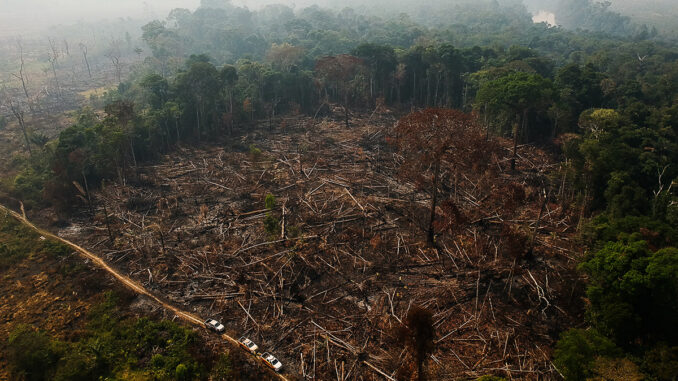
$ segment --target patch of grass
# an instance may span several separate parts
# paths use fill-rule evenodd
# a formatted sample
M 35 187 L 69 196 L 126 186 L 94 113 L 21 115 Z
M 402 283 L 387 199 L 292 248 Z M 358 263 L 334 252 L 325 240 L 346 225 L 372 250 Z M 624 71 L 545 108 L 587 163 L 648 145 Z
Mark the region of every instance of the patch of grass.
M 264 220 L 264 226 L 267 233 L 272 237 L 274 237 L 280 234 L 281 228 L 279 219 L 272 215 L 272 211 L 276 205 L 276 200 L 275 196 L 271 194 L 267 194 L 265 198 L 265 207 L 270 211 L 266 214 L 266 218 Z
M 250 145 L 249 148 L 249 152 L 253 160 L 258 161 L 261 159 L 262 155 L 263 154 L 261 149 L 258 148 L 254 145 Z
M 265 218 L 264 221 L 264 226 L 266 231 L 271 237 L 275 237 L 280 234 L 281 227 L 280 225 L 280 221 L 269 213 Z
M 69 247 L 59 242 L 42 238 L 36 232 L 22 224 L 10 215 L 0 211 L 0 271 L 25 259 L 40 255 L 45 255 L 53 257 L 58 257 L 67 255 L 72 251 Z

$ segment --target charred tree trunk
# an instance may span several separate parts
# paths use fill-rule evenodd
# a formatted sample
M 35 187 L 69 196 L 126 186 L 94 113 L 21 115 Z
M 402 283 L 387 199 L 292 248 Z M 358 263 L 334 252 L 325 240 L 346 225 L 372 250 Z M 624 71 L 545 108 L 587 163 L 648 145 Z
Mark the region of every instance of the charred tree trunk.
M 112 244 L 114 240 L 112 232 L 109 219 L 109 215 L 107 210 L 105 201 L 104 199 L 103 205 L 105 217 L 105 221 L 109 238 L 109 240 Z
M 348 99 L 348 94 L 346 94 L 344 98 L 344 102 L 343 106 L 344 112 L 345 125 L 347 129 L 350 128 L 349 118 Z
M 84 169 L 81 172 L 82 175 L 85 188 L 86 196 L 87 196 L 88 206 L 90 213 L 91 216 L 94 216 L 94 214 L 91 196 L 89 189 L 87 178 Z
M 197 132 L 197 140 L 200 141 L 201 134 L 200 115 L 200 107 L 199 102 L 197 102 L 196 107 L 196 114 Z
M 546 189 L 544 189 L 543 192 L 544 199 L 537 219 L 534 230 L 532 235 L 529 249 L 527 254 L 530 258 L 533 254 L 533 251 L 535 244 L 536 239 L 542 218 L 547 204 L 550 193 L 550 191 L 547 193 Z
M 517 123 L 514 128 L 513 141 L 514 144 L 513 149 L 513 153 L 511 161 L 511 173 L 515 172 L 516 163 L 517 157 L 517 152 L 519 136 L 521 132 L 525 130 L 524 126 L 526 122 L 527 116 L 527 110 L 524 110 L 522 114 L 519 118 Z
M 230 114 L 231 114 L 229 122 L 229 136 L 232 136 L 233 132 L 235 118 L 233 110 L 234 110 L 233 101 L 233 92 L 229 90 L 229 102 Z
M 517 155 L 518 137 L 519 126 L 519 122 L 517 122 L 514 127 L 513 136 L 513 152 L 511 162 L 511 170 L 512 174 L 515 171 Z
M 178 118 L 174 118 L 175 122 L 175 127 L 177 139 L 177 144 L 181 143 L 180 142 L 180 133 L 178 123 Z
M 88 49 L 86 45 L 81 43 L 80 46 L 80 48 L 82 52 L 84 60 L 85 61 L 88 72 L 89 77 L 91 80 L 92 76 L 91 69 L 88 59 L 87 55 L 88 53 Z
M 430 246 L 435 246 L 435 234 L 434 227 L 436 212 L 437 203 L 438 191 L 440 168 L 440 160 L 436 161 L 433 175 L 432 198 L 431 204 L 430 217 L 428 227 L 428 233 L 427 240 Z

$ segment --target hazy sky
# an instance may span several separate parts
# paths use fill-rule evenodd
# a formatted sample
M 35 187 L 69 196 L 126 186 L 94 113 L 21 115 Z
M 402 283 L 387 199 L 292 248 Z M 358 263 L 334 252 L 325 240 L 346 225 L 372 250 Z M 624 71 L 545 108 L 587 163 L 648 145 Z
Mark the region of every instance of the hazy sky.
M 0 0 L 0 36 L 11 34 L 25 34 L 43 29 L 47 26 L 58 24 L 71 24 L 82 20 L 92 22 L 103 19 L 113 19 L 121 17 L 143 18 L 148 20 L 155 19 L 164 19 L 172 8 L 187 8 L 193 10 L 199 6 L 201 0 Z M 372 3 L 368 0 L 232 0 L 232 4 L 248 6 L 252 10 L 264 5 L 274 3 L 281 3 L 298 8 L 302 8 L 317 3 L 334 8 L 342 8 L 346 6 L 369 8 Z M 396 2 L 402 2 L 417 3 L 418 0 L 392 0 Z M 460 1 L 458 0 L 434 0 L 438 1 Z M 381 3 L 391 3 L 382 0 Z
M 103 19 L 113 19 L 121 17 L 143 18 L 147 20 L 154 19 L 164 19 L 170 10 L 176 8 L 187 8 L 193 10 L 200 4 L 200 0 L 0 0 L 0 36 L 5 36 L 9 34 L 28 34 L 53 24 L 71 24 L 82 20 L 92 22 Z M 301 8 L 317 2 L 337 8 L 341 8 L 348 5 L 356 7 L 370 7 L 371 0 L 231 0 L 235 5 L 245 5 L 253 9 L 257 8 L 263 4 L 276 3 L 282 3 Z M 628 14 L 632 14 L 641 6 L 647 13 L 648 7 L 654 9 L 659 13 L 666 13 L 667 9 L 676 12 L 678 0 L 612 0 L 614 8 L 622 10 Z M 536 8 L 559 0 L 524 0 L 535 13 L 540 10 Z M 412 2 L 417 3 L 421 0 L 392 0 L 396 2 Z M 457 1 L 455 0 L 434 0 L 438 1 Z
M 49 25 L 60 24 L 70 24 L 81 20 L 88 21 L 94 21 L 102 19 L 112 19 L 123 17 L 165 18 L 170 10 L 179 7 L 195 9 L 199 4 L 200 0 L 69 0 L 0 0 L 0 35 L 11 33 L 21 33 L 24 28 L 33 31 Z
M 0 0 L 0 36 L 11 34 L 26 34 L 40 30 L 47 26 L 58 24 L 71 24 L 82 20 L 92 22 L 103 19 L 113 19 L 121 17 L 127 17 L 149 19 L 164 19 L 173 8 L 187 8 L 193 10 L 199 6 L 201 0 Z M 257 8 L 263 4 L 282 3 L 299 7 L 313 4 L 315 0 L 233 0 L 234 5 L 245 5 L 251 8 Z M 324 3 L 342 4 L 346 2 L 339 0 L 319 0 Z

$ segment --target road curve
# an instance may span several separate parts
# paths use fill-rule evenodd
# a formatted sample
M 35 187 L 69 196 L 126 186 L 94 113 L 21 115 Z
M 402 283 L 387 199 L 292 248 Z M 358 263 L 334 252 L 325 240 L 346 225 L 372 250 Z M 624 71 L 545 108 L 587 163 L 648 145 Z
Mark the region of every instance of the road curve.
M 116 270 L 108 265 L 103 259 L 89 251 L 76 244 L 40 228 L 31 223 L 26 217 L 0 204 L 0 209 L 4 210 L 15 218 L 41 235 L 45 237 L 54 239 L 72 248 L 82 256 L 90 260 L 107 272 L 131 290 L 140 295 L 144 295 L 154 301 L 165 309 L 170 311 L 183 320 L 191 324 L 204 327 L 203 319 L 195 315 L 180 309 L 164 301 L 146 289 L 140 284 L 129 278 L 121 274 Z M 225 333 L 222 337 L 238 347 L 238 341 Z M 280 380 L 289 381 L 284 375 L 276 373 Z

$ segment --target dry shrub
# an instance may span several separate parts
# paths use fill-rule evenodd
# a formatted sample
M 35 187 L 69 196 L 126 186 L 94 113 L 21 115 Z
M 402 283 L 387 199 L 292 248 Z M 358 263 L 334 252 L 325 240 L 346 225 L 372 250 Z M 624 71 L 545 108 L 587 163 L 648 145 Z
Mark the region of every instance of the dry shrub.
M 380 251 L 383 247 L 383 241 L 380 234 L 376 234 L 370 241 L 370 246 L 372 247 L 373 251 Z
M 439 206 L 442 211 L 443 212 L 436 215 L 434 226 L 438 232 L 447 232 L 454 234 L 458 232 L 468 223 L 468 219 L 464 212 L 459 209 L 453 199 L 448 199 Z
M 200 208 L 200 213 L 198 217 L 198 224 L 202 224 L 207 218 L 209 212 L 209 208 L 208 206 L 203 204 Z
M 505 253 L 511 258 L 516 259 L 520 259 L 525 256 L 527 249 L 528 237 L 522 232 L 516 228 L 508 224 L 504 224 L 500 237 L 503 253 Z
M 526 197 L 525 186 L 514 182 L 503 184 L 494 194 L 494 198 L 501 203 L 502 215 L 513 215 L 517 209 L 519 207 L 524 204 Z

